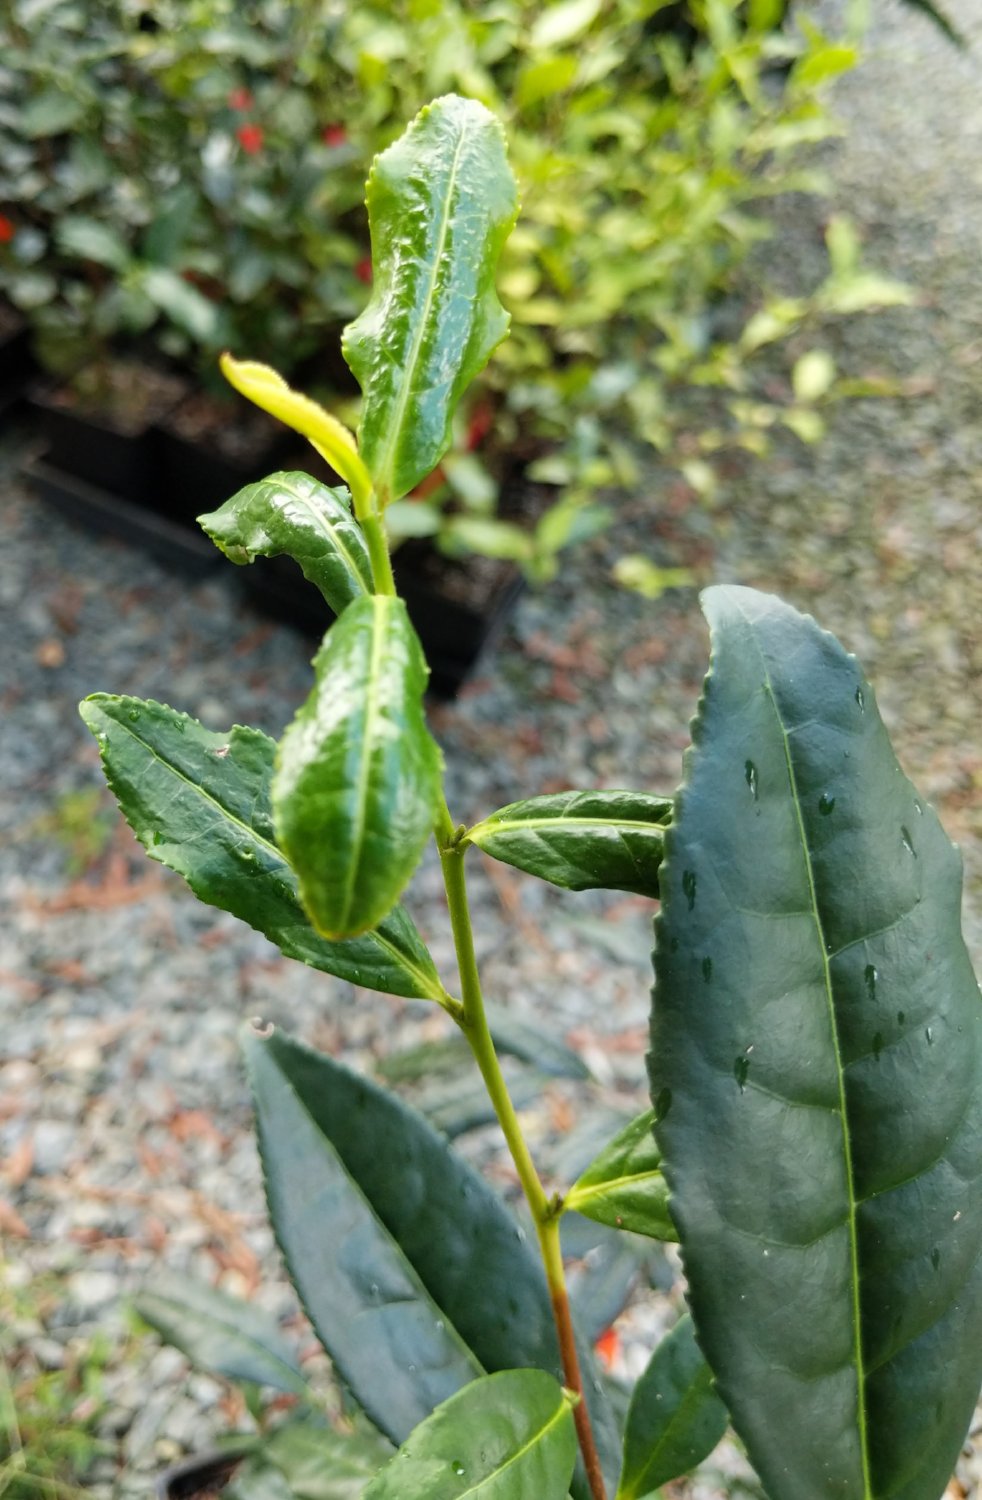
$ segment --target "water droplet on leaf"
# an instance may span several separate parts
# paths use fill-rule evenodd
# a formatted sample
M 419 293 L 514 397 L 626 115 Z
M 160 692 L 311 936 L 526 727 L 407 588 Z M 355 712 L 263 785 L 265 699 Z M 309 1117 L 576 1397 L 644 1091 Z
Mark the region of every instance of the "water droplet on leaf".
M 701 967 L 704 980 L 707 984 L 711 982 L 713 969 L 712 959 L 707 956 L 703 958 Z
M 901 839 L 904 847 L 916 858 L 917 853 L 913 845 L 910 833 L 906 826 L 902 825 L 900 830 L 901 834 Z
M 868 995 L 868 997 L 871 1001 L 876 999 L 876 985 L 878 977 L 878 972 L 873 964 L 867 964 L 864 970 L 864 978 Z
M 872 1048 L 874 1059 L 878 1062 L 882 1051 L 884 1043 L 884 1039 L 881 1031 L 874 1034 L 872 1041 Z
M 459 1477 L 463 1477 L 466 1471 L 464 1465 L 458 1460 L 454 1460 L 451 1465 L 452 1472 Z
M 745 779 L 755 801 L 758 801 L 758 776 L 757 769 L 754 763 L 748 759 L 745 763 Z
M 824 793 L 820 798 L 818 806 L 820 815 L 829 816 L 835 808 L 835 797 L 828 793 Z
M 940 1250 L 937 1246 L 932 1250 L 931 1259 L 932 1265 L 935 1271 L 940 1270 L 941 1257 Z
M 690 911 L 694 908 L 697 885 L 697 877 L 694 871 L 687 870 L 683 872 L 682 881 L 682 889 L 687 899 L 688 907 Z
M 865 712 L 865 698 L 861 687 L 857 687 L 855 694 L 855 700 L 861 712 Z
M 739 1054 L 734 1062 L 734 1075 L 739 1085 L 741 1093 L 745 1091 L 745 1087 L 750 1065 L 749 1057 L 745 1054 Z
M 934 1043 L 934 1035 L 933 1030 L 930 1026 L 925 1029 L 925 1036 L 929 1045 Z

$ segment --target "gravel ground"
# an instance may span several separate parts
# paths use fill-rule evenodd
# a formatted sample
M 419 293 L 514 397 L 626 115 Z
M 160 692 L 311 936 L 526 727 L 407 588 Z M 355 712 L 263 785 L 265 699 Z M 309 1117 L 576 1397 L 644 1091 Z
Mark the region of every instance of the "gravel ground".
M 106 1432 L 118 1441 L 124 1469 L 107 1457 L 90 1491 L 103 1496 L 146 1493 L 149 1473 L 184 1450 L 203 1446 L 241 1415 L 226 1392 L 149 1339 L 128 1340 L 122 1296 L 162 1269 L 195 1275 L 288 1313 L 292 1307 L 265 1223 L 236 1037 L 243 1018 L 259 1013 L 368 1069 L 394 1050 L 445 1034 L 429 1007 L 372 995 L 282 961 L 263 939 L 191 899 L 178 881 L 148 862 L 115 821 L 74 702 L 101 688 L 163 698 L 218 729 L 243 720 L 278 734 L 308 690 L 308 644 L 259 620 L 241 601 L 231 568 L 192 586 L 119 545 L 84 534 L 44 508 L 10 475 L 0 516 L 0 593 L 6 621 L 0 729 L 3 930 L 0 934 L 0 1214 L 9 1286 L 54 1272 L 63 1291 L 44 1328 L 26 1316 L 20 1331 L 50 1368 L 97 1326 L 121 1343 L 105 1372 Z M 845 369 L 899 374 L 917 397 L 844 406 L 817 451 L 788 445 L 751 472 L 736 473 L 711 513 L 679 482 L 653 471 L 654 512 L 627 508 L 614 534 L 578 555 L 559 584 L 523 600 L 506 637 L 459 703 L 432 711 L 447 756 L 452 812 L 467 821 L 521 794 L 602 783 L 672 791 L 705 666 L 706 638 L 693 593 L 677 591 L 652 605 L 612 587 L 608 568 L 620 550 L 647 550 L 661 562 L 691 566 L 701 581 L 738 581 L 777 591 L 820 616 L 864 661 L 901 758 L 966 853 L 966 924 L 976 964 L 982 957 L 982 625 L 982 426 L 978 418 L 982 368 L 982 67 L 982 17 L 974 0 L 948 0 L 976 49 L 961 57 L 903 6 L 880 2 L 868 62 L 838 90 L 847 136 L 827 154 L 836 203 L 857 218 L 871 262 L 921 289 L 919 306 L 842 325 L 825 341 Z M 474 865 L 474 903 L 488 993 L 576 1043 L 598 1080 L 587 1088 L 553 1083 L 526 1116 L 531 1139 L 548 1162 L 594 1120 L 642 1107 L 649 911 L 635 898 L 561 895 L 500 867 Z M 424 861 L 408 903 L 441 968 L 453 968 L 434 861 Z M 800 202 L 785 208 L 781 257 L 820 273 L 823 206 Z M 634 1371 L 670 1310 L 664 1295 L 633 1311 L 618 1360 Z M 507 1188 L 509 1174 L 480 1130 L 467 1145 Z M 965 1494 L 978 1494 L 982 1452 L 969 1448 L 961 1472 Z M 695 1493 L 721 1493 L 712 1473 Z

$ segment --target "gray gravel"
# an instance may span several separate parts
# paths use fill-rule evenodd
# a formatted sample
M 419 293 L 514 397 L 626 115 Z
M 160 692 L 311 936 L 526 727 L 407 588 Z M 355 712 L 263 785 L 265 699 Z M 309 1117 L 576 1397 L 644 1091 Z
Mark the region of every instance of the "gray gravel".
M 241 603 L 232 570 L 190 585 L 121 546 L 79 532 L 10 479 L 0 517 L 0 603 L 7 623 L 0 671 L 4 920 L 0 929 L 0 1194 L 8 1279 L 22 1283 L 49 1271 L 63 1277 L 64 1297 L 49 1325 L 24 1331 L 46 1364 L 95 1327 L 110 1331 L 123 1351 L 106 1372 L 107 1432 L 121 1439 L 125 1472 L 107 1461 L 93 1495 L 147 1493 L 148 1473 L 183 1450 L 202 1447 L 235 1416 L 216 1383 L 188 1373 L 177 1355 L 126 1335 L 123 1295 L 163 1268 L 256 1296 L 277 1313 L 293 1311 L 263 1212 L 236 1039 L 242 1019 L 259 1013 L 368 1069 L 391 1050 L 443 1034 L 442 1019 L 425 1006 L 371 995 L 282 961 L 263 939 L 192 900 L 178 881 L 149 863 L 113 819 L 74 701 L 97 688 L 161 697 L 219 729 L 241 720 L 278 733 L 307 692 L 309 647 L 289 632 L 272 630 Z M 976 48 L 963 58 L 903 6 L 877 1 L 878 22 L 864 69 L 838 89 L 848 135 L 827 154 L 835 201 L 861 224 L 870 261 L 922 289 L 920 306 L 836 327 L 825 342 L 845 368 L 917 378 L 917 397 L 843 407 L 816 453 L 789 443 L 755 470 L 735 474 L 712 516 L 670 475 L 651 473 L 656 513 L 636 511 L 572 562 L 559 584 L 523 600 L 506 638 L 459 703 L 432 713 L 447 757 L 453 815 L 467 821 L 519 795 L 579 784 L 673 789 L 705 665 L 706 638 L 693 594 L 678 592 L 651 605 L 612 587 L 608 568 L 620 550 L 648 550 L 658 561 L 778 591 L 816 614 L 864 659 L 902 760 L 964 847 L 968 876 L 965 917 L 975 960 L 982 958 L 982 625 L 982 424 L 978 420 L 982 359 L 982 67 L 982 17 L 974 0 L 946 0 Z M 641 1107 L 649 914 L 635 898 L 565 897 L 503 869 L 475 866 L 473 889 L 488 993 L 577 1043 L 599 1079 L 588 1091 L 555 1084 L 527 1117 L 532 1140 L 547 1157 L 566 1130 L 598 1111 Z M 442 969 L 453 972 L 437 870 L 425 860 L 408 902 Z M 784 227 L 780 256 L 820 274 L 822 206 L 796 203 Z M 634 1373 L 667 1314 L 657 1297 L 634 1310 L 621 1359 Z M 480 1131 L 469 1146 L 507 1188 L 510 1175 Z M 96 840 L 88 870 L 78 842 L 61 836 L 72 817 Z M 982 1453 L 971 1448 L 961 1471 L 966 1493 L 978 1493 Z M 711 1474 L 696 1493 L 721 1493 Z

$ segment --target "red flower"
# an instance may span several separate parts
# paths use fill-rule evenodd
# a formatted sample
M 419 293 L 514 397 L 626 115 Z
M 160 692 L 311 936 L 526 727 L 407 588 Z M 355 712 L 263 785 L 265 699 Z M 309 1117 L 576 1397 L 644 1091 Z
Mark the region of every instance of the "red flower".
M 371 258 L 367 257 L 359 261 L 354 268 L 356 277 L 364 283 L 370 285 L 373 278 Z
M 330 124 L 325 127 L 322 132 L 322 140 L 330 147 L 338 147 L 344 145 L 347 139 L 347 132 L 344 126 L 339 124 Z
M 13 222 L 5 216 L 0 213 L 0 243 L 5 244 L 11 242 L 14 237 L 15 231 L 15 226 Z
M 257 154 L 262 150 L 264 141 L 264 133 L 261 126 L 252 123 L 248 123 L 237 127 L 236 136 L 243 150 L 250 155 Z
M 610 1328 L 603 1333 L 595 1343 L 594 1347 L 597 1355 L 602 1365 L 609 1370 L 617 1359 L 620 1351 L 620 1340 L 616 1329 Z
M 245 88 L 237 88 L 228 95 L 228 106 L 234 110 L 241 111 L 249 111 L 253 106 L 254 100 L 250 91 Z

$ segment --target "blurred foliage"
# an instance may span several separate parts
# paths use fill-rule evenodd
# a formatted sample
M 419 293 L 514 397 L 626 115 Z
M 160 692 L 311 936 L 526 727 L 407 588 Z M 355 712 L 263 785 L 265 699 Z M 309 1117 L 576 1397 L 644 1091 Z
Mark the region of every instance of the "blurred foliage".
M 589 499 L 599 486 L 637 482 L 634 436 L 654 445 L 703 494 L 714 487 L 717 455 L 734 446 L 759 455 L 781 425 L 809 443 L 821 436 L 824 408 L 844 392 L 838 373 L 814 342 L 825 318 L 906 299 L 904 290 L 863 270 L 847 224 L 835 228 L 828 279 L 789 298 L 757 289 L 745 315 L 729 296 L 750 253 L 770 236 L 765 203 L 781 194 L 821 190 L 806 153 L 836 129 L 819 102 L 824 85 L 857 62 L 853 40 L 823 35 L 803 7 L 784 19 L 784 0 L 418 0 L 107 0 L 96 9 L 80 0 L 11 0 L 0 23 L 0 240 L 0 290 L 31 319 L 43 360 L 64 372 L 123 340 L 148 342 L 211 377 L 220 346 L 337 384 L 344 374 L 315 360 L 365 303 L 371 271 L 362 193 L 369 162 L 426 100 L 451 89 L 480 99 L 504 118 L 522 191 L 523 212 L 505 254 L 500 289 L 515 323 L 461 424 L 458 456 L 442 468 L 426 496 L 394 509 L 392 523 L 408 534 L 439 532 L 445 549 L 515 556 L 533 576 L 551 576 L 557 552 L 606 524 L 607 514 Z M 489 427 L 495 449 L 541 459 L 532 475 L 565 496 L 532 533 L 496 519 L 494 494 L 467 450 L 487 449 Z M 786 379 L 760 394 L 755 354 L 791 340 Z
M 84 1496 L 83 1482 L 100 1454 L 111 1452 L 113 1446 L 97 1437 L 97 1425 L 107 1406 L 103 1391 L 103 1374 L 109 1355 L 107 1342 L 100 1337 L 76 1338 L 61 1348 L 57 1367 L 45 1367 L 36 1353 L 43 1339 L 58 1348 L 47 1335 L 47 1321 L 56 1313 L 65 1291 L 54 1277 L 23 1281 L 0 1267 L 0 1493 L 8 1500 L 35 1500 L 38 1496 L 61 1500 Z

